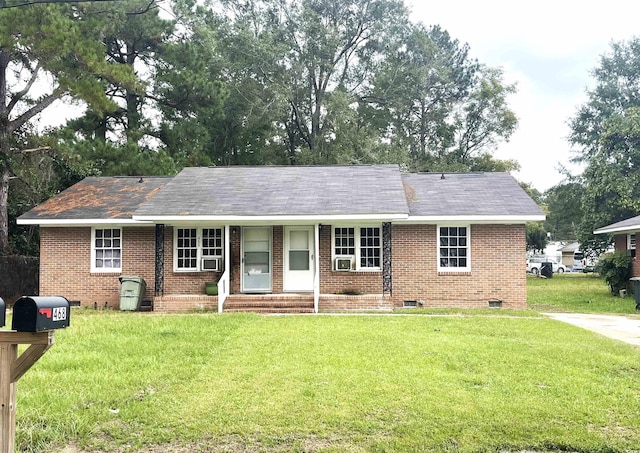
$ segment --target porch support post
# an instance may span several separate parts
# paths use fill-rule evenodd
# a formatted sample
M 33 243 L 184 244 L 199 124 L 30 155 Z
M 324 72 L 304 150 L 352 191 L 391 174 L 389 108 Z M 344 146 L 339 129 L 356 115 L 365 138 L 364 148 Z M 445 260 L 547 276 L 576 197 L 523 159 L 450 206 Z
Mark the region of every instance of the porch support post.
M 227 223 L 224 227 L 224 269 L 222 277 L 220 278 L 219 285 L 222 284 L 222 288 L 219 287 L 218 298 L 218 313 L 222 313 L 224 308 L 224 303 L 230 293 L 231 275 L 231 254 L 230 227 Z
M 314 240 L 314 255 L 315 259 L 313 260 L 314 266 L 314 281 L 313 285 L 314 291 L 314 313 L 318 313 L 319 309 L 319 305 L 320 285 L 319 281 L 320 279 L 320 256 L 319 243 L 320 225 L 315 223 Z
M 156 224 L 155 229 L 155 296 L 162 296 L 164 293 L 164 262 L 165 252 L 164 248 L 165 230 L 165 224 Z
M 383 295 L 387 294 L 392 295 L 392 225 L 389 221 L 382 224 L 382 244 L 383 248 L 382 252 L 383 256 L 383 271 L 382 275 L 383 279 L 382 283 L 383 289 Z

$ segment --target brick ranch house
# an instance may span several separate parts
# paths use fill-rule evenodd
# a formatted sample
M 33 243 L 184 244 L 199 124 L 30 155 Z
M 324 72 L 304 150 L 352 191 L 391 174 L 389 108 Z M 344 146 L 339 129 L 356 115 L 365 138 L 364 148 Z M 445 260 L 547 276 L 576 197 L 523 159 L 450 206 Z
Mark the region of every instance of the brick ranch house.
M 640 232 L 640 216 L 636 216 L 610 225 L 605 226 L 594 231 L 594 234 L 609 234 L 613 236 L 615 252 L 627 253 L 633 257 L 632 266 L 632 277 L 640 277 L 640 263 L 636 259 L 636 234 Z
M 204 309 L 223 311 L 246 310 L 309 311 L 392 309 L 405 306 L 481 308 L 491 305 L 517 309 L 526 307 L 526 277 L 524 267 L 526 243 L 525 222 L 545 220 L 544 213 L 507 173 L 433 174 L 402 173 L 397 165 L 358 166 L 242 167 L 186 168 L 174 177 L 89 177 L 19 217 L 18 224 L 40 226 L 40 295 L 63 295 L 84 305 L 119 307 L 119 276 L 140 276 L 148 283 L 144 298 L 153 302 L 153 310 L 164 312 Z M 218 281 L 218 296 L 205 295 L 205 282 Z

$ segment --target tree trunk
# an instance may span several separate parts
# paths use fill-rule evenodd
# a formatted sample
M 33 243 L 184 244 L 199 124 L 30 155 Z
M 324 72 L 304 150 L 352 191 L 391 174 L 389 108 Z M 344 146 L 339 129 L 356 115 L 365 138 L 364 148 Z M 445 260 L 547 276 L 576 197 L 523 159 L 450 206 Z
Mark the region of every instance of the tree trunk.
M 4 158 L 0 164 L 0 255 L 6 254 L 8 247 L 8 200 L 9 182 L 10 170 L 8 162 Z
M 7 103 L 7 71 L 10 55 L 5 51 L 0 49 L 0 254 L 6 254 L 8 247 L 8 199 L 10 168 L 9 166 L 10 148 L 10 128 L 9 115 Z

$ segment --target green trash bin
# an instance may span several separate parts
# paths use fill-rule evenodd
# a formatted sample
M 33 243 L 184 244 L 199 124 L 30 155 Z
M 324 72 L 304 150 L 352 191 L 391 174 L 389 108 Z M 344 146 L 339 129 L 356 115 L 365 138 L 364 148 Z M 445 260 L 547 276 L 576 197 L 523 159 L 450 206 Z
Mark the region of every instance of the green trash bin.
M 146 288 L 146 283 L 143 278 L 135 276 L 121 276 L 119 279 L 121 285 L 120 292 L 120 301 L 119 306 L 120 310 L 129 311 L 135 311 L 140 309 L 141 304 Z
M 635 308 L 636 310 L 640 310 L 640 277 L 634 277 L 629 279 L 633 282 L 633 286 L 635 301 Z

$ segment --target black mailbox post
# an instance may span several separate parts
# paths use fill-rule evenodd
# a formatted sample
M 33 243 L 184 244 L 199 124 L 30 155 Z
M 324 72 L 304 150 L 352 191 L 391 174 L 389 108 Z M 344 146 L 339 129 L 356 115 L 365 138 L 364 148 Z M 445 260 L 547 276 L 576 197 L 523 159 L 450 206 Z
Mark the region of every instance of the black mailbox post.
M 1 297 L 0 300 L 0 327 L 4 327 L 6 323 L 6 305 L 3 299 Z
M 13 312 L 12 329 L 21 332 L 36 332 L 64 328 L 68 327 L 70 322 L 70 304 L 68 300 L 61 296 L 42 297 L 38 296 L 25 297 L 17 300 L 13 306 Z

